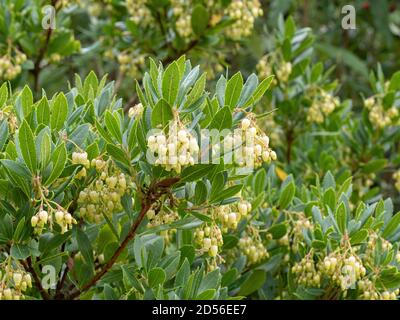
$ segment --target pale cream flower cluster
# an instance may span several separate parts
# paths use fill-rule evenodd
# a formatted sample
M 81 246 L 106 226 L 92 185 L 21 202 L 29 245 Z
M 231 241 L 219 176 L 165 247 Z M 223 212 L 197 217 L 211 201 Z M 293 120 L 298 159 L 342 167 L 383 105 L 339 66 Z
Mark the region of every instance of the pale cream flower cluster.
M 276 152 L 269 147 L 269 137 L 258 127 L 250 115 L 249 117 L 242 119 L 239 130 L 235 130 L 233 133 L 229 134 L 224 138 L 223 142 L 225 162 L 230 163 L 231 160 L 241 167 L 256 168 L 261 166 L 263 162 L 268 163 L 277 159 Z
M 140 25 L 147 26 L 154 21 L 151 13 L 149 9 L 146 5 L 147 4 L 147 0 L 126 0 L 126 5 L 128 12 L 130 15 L 131 19 L 135 24 Z
M 2 266 L 0 266 L 0 300 L 19 300 L 24 299 L 24 292 L 28 290 L 28 288 L 32 288 L 32 282 L 31 275 L 22 268 L 18 267 L 11 261 L 6 260 Z
M 223 244 L 223 239 L 221 230 L 219 226 L 215 223 L 208 224 L 204 224 L 200 227 L 195 230 L 194 235 L 195 242 L 201 253 L 207 253 L 211 258 L 215 258 L 220 250 Z
M 396 171 L 393 175 L 393 179 L 395 180 L 395 185 L 396 189 L 400 192 L 400 170 Z
M 54 219 L 53 220 L 53 215 L 56 223 L 60 226 L 61 230 L 61 234 L 63 234 L 69 230 L 71 230 L 73 225 L 77 223 L 76 219 L 62 207 L 58 207 L 56 210 L 51 207 L 49 207 L 48 211 L 41 208 L 31 219 L 31 224 L 34 229 L 35 233 L 40 235 L 48 224 L 50 225 L 50 228 L 52 228 Z
M 340 105 L 340 100 L 336 97 L 329 93 L 325 91 L 321 91 L 320 94 L 314 97 L 312 104 L 308 110 L 307 117 L 307 121 L 317 123 L 319 124 L 324 122 L 325 118 L 331 114 L 335 109 L 336 107 Z
M 26 55 L 25 54 L 21 52 L 16 50 L 14 55 L 8 54 L 1 56 L 0 57 L 0 79 L 8 80 L 12 80 L 18 76 L 22 71 L 22 65 L 27 59 Z
M 120 72 L 127 75 L 132 78 L 136 78 L 140 73 L 140 67 L 144 65 L 145 63 L 145 56 L 141 54 L 136 54 L 138 53 L 127 51 L 125 51 L 118 54 L 117 59 L 119 64 L 119 68 Z M 110 52 L 107 54 L 114 55 L 112 54 L 114 53 Z
M 226 30 L 227 36 L 234 40 L 239 40 L 250 35 L 254 28 L 255 19 L 258 17 L 263 15 L 263 11 L 259 0 L 233 0 L 226 9 L 225 14 L 236 21 Z
M 373 126 L 379 129 L 382 129 L 388 126 L 398 124 L 400 119 L 399 115 L 399 111 L 397 107 L 393 106 L 386 110 L 385 109 L 379 99 L 373 96 L 368 98 L 364 100 L 364 105 L 367 110 L 369 110 L 369 119 Z
M 196 138 L 191 135 L 187 128 L 178 122 L 175 122 L 170 125 L 168 134 L 162 131 L 157 134 L 149 136 L 147 142 L 148 148 L 155 156 L 155 165 L 159 165 L 163 167 L 168 171 L 172 170 L 178 173 L 180 173 L 185 167 L 194 165 L 200 149 Z
M 99 176 L 88 186 L 80 192 L 78 200 L 79 210 L 80 216 L 86 219 L 90 222 L 100 223 L 104 219 L 104 215 L 111 217 L 113 213 L 122 210 L 121 198 L 126 192 L 128 188 L 128 178 L 114 166 L 100 159 L 93 159 L 91 162 L 91 166 L 95 168 Z
M 246 234 L 239 239 L 239 250 L 246 256 L 247 260 L 247 265 L 252 265 L 260 262 L 269 257 L 269 254 L 258 233 L 258 229 L 252 228 L 251 232 L 246 232 Z

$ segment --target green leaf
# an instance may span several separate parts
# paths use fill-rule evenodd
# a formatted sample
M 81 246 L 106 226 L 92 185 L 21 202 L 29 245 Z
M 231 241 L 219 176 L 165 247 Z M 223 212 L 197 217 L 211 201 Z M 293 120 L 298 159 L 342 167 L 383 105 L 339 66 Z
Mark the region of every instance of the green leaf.
M 24 118 L 25 117 L 28 116 L 32 109 L 33 101 L 33 95 L 31 89 L 26 85 L 25 85 L 19 97 L 20 97 L 21 104 Z
M 148 277 L 149 282 L 149 286 L 152 288 L 154 288 L 164 283 L 166 279 L 166 272 L 161 268 L 158 267 L 151 270 L 150 271 Z
M 398 71 L 394 73 L 391 78 L 389 87 L 389 91 L 396 91 L 400 90 L 400 71 Z M 0 108 L 1 106 L 1 98 L 0 100 Z M 1 92 L 1 88 L 0 90 Z M 1 93 L 0 95 L 1 97 Z
M 81 228 L 76 228 L 76 238 L 78 246 L 79 249 L 82 254 L 83 258 L 85 259 L 86 263 L 92 266 L 94 262 L 93 261 L 93 251 L 90 240 L 89 239 L 85 232 L 80 229 Z
M 216 196 L 212 198 L 211 197 L 210 202 L 214 203 L 219 202 L 223 200 L 227 199 L 234 196 L 240 192 L 243 186 L 242 184 L 238 184 L 228 188 L 215 195 Z
M 41 135 L 41 139 L 38 143 L 39 147 L 36 148 L 39 149 L 38 158 L 41 170 L 43 171 L 46 167 L 51 157 L 51 140 L 50 135 L 47 133 L 49 132 L 45 132 Z
M 295 185 L 292 181 L 285 186 L 280 195 L 280 197 L 278 203 L 280 209 L 286 209 L 292 201 L 294 197 L 296 189 Z
M 113 158 L 114 159 L 124 164 L 129 166 L 129 162 L 126 156 L 125 152 L 116 146 L 112 144 L 107 144 L 107 148 L 106 146 L 107 151 Z
M 351 234 L 350 241 L 351 245 L 355 245 L 359 244 L 363 242 L 367 239 L 368 235 L 368 230 L 364 229 L 360 229 L 362 230 L 359 230 L 352 235 Z
M 107 129 L 116 140 L 120 143 L 122 143 L 122 136 L 120 123 L 117 117 L 114 115 L 108 110 L 107 110 L 105 114 L 105 118 L 104 118 Z
M 204 91 L 206 82 L 206 75 L 204 72 L 196 82 L 192 89 L 187 97 L 187 98 L 184 105 L 184 109 L 185 109 L 191 106 L 194 102 L 200 98 Z
M 14 244 L 16 243 L 12 244 L 10 251 L 10 255 L 15 259 L 19 260 L 23 260 L 29 257 L 30 255 L 30 251 L 28 246 L 23 244 Z
M 0 152 L 2 151 L 4 146 L 7 141 L 9 132 L 8 129 L 8 121 L 4 120 L 2 121 L 0 121 Z
M 387 163 L 387 159 L 376 159 L 368 162 L 362 169 L 363 172 L 367 174 L 375 173 L 376 172 L 380 171 L 385 167 Z
M 216 289 L 209 289 L 207 290 L 206 290 L 197 295 L 195 299 L 198 300 L 211 300 L 215 297 L 216 293 Z
M 207 28 L 209 20 L 209 14 L 207 10 L 203 5 L 199 4 L 193 8 L 191 19 L 191 25 L 193 30 L 196 35 L 202 35 Z
M 251 74 L 247 79 L 245 85 L 244 84 L 238 103 L 239 108 L 241 106 L 248 101 L 256 89 L 258 85 L 258 78 L 255 74 Z
M 51 108 L 50 125 L 53 130 L 59 130 L 63 128 L 65 120 L 66 120 L 68 113 L 68 103 L 66 98 L 64 94 L 63 93 L 59 93 L 56 98 L 52 101 Z
M 0 88 L 0 108 L 2 108 L 5 104 L 7 102 L 8 96 L 8 89 L 6 81 Z
M 195 196 L 194 194 L 195 200 L 195 204 L 197 205 L 201 204 L 205 202 L 207 198 L 208 192 L 206 184 L 202 181 L 198 181 L 196 184 L 195 191 Z
M 23 165 L 15 161 L 14 161 L 7 159 L 2 159 L 1 162 L 7 169 L 24 179 L 29 180 L 33 177 L 32 176 L 29 170 Z
M 291 17 L 293 16 L 289 16 L 286 20 L 285 22 L 285 26 L 284 31 L 285 29 L 284 35 L 286 39 L 290 39 L 290 41 L 295 34 L 296 30 L 296 28 L 295 23 L 293 18 Z
M 47 186 L 51 184 L 60 176 L 63 171 L 64 170 L 67 159 L 67 151 L 64 143 L 63 143 L 58 146 L 57 147 L 54 151 L 51 158 L 52 158 L 53 167 L 50 175 L 47 179 L 45 183 Z
M 238 102 L 242 91 L 243 85 L 243 78 L 240 72 L 237 72 L 227 83 L 226 87 L 225 98 L 225 105 L 229 106 L 232 111 L 237 105 L 237 101 Z
M 220 109 L 214 117 L 211 122 L 209 126 L 209 129 L 216 129 L 220 131 L 224 129 L 228 129 L 232 128 L 232 112 L 229 107 L 225 107 L 221 109 Z
M 152 127 L 155 128 L 159 126 L 163 128 L 167 127 L 170 121 L 174 118 L 172 109 L 170 105 L 166 100 L 162 99 L 160 99 L 157 103 L 152 111 L 151 120 Z
M 326 204 L 332 211 L 335 209 L 336 205 L 336 194 L 333 188 L 331 187 L 325 191 L 323 198 L 325 206 Z
M 48 99 L 44 96 L 39 102 L 36 108 L 36 112 L 38 124 L 50 125 L 50 109 L 48 101 Z
M 144 290 L 143 286 L 136 278 L 134 274 L 134 270 L 129 270 L 127 265 L 122 265 L 121 268 L 123 272 L 123 281 L 127 289 L 131 289 L 132 287 L 136 289 L 140 292 L 144 292 Z
M 178 92 L 180 79 L 179 76 L 179 68 L 176 62 L 172 62 L 166 69 L 163 76 L 162 84 L 162 88 L 163 98 L 172 106 L 174 105 Z
M 368 78 L 368 68 L 365 62 L 349 50 L 342 48 L 333 46 L 329 44 L 320 42 L 315 45 L 316 49 L 322 53 L 326 54 L 327 56 L 332 58 L 339 63 L 343 63 L 345 64 L 361 75 L 365 78 Z
M 254 187 L 254 191 L 256 195 L 260 194 L 261 193 L 265 190 L 267 183 L 266 171 L 264 169 L 260 169 L 255 175 L 254 180 L 253 178 Z
M 270 86 L 274 77 L 273 74 L 265 79 L 260 83 L 255 91 L 248 101 L 241 107 L 246 108 L 249 106 L 257 103 L 263 96 Z
M 221 75 L 216 85 L 216 95 L 220 106 L 224 106 L 225 104 L 225 97 L 227 81 L 223 75 Z
M 280 224 L 275 224 L 270 227 L 272 228 L 269 228 L 268 232 L 272 235 L 273 239 L 279 239 L 283 237 L 287 232 L 287 228 L 286 224 L 282 223 Z
M 239 295 L 246 296 L 250 295 L 252 293 L 262 287 L 266 279 L 266 274 L 264 271 L 260 270 L 254 270 L 251 274 L 241 286 L 239 291 Z
M 390 220 L 383 231 L 382 235 L 384 238 L 388 238 L 389 237 L 396 231 L 400 224 L 400 212 L 399 212 L 395 214 Z
M 338 226 L 338 227 L 342 234 L 345 234 L 347 225 L 347 210 L 345 204 L 342 202 L 339 206 L 336 213 L 336 219 Z
M 189 262 L 187 258 L 185 258 L 185 259 L 177 273 L 175 279 L 175 283 L 174 281 L 175 286 L 185 286 L 190 275 L 190 266 Z
M 32 173 L 34 173 L 37 167 L 36 151 L 35 148 L 34 137 L 31 129 L 25 119 L 19 129 L 18 137 L 19 141 L 19 145 L 23 159 L 24 159 L 25 163 Z
M 215 165 L 201 164 L 196 164 L 196 165 L 189 167 L 186 168 L 182 171 L 181 178 L 180 182 L 189 182 L 198 180 L 203 177 L 207 175 L 212 169 Z

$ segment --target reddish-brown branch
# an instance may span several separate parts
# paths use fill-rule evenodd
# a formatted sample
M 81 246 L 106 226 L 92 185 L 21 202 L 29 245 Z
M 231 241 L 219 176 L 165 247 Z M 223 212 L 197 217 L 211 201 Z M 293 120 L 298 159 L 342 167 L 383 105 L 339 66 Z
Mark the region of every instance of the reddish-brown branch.
M 50 300 L 51 298 L 47 291 L 44 289 L 38 276 L 32 265 L 32 262 L 31 257 L 28 257 L 26 261 L 24 261 L 22 260 L 21 262 L 25 269 L 27 271 L 32 275 L 34 282 L 34 283 L 41 295 L 44 300 Z
M 141 210 L 137 219 L 136 219 L 129 232 L 121 244 L 115 252 L 111 258 L 104 266 L 101 271 L 94 276 L 90 281 L 79 290 L 71 294 L 69 298 L 73 299 L 77 297 L 82 293 L 86 291 L 96 284 L 111 268 L 131 240 L 133 239 L 140 224 L 144 218 L 147 212 L 151 208 L 151 203 L 145 203 Z
M 43 45 L 39 50 L 39 52 L 34 64 L 34 67 L 32 71 L 34 79 L 34 88 L 37 93 L 39 90 L 39 76 L 42 70 L 41 64 L 44 57 L 48 48 L 53 31 L 54 30 L 50 27 L 49 27 L 46 32 L 46 36 L 45 41 Z M 58 0 L 52 0 L 51 6 L 56 7 Z
M 70 299 L 74 299 L 84 292 L 85 292 L 95 285 L 112 267 L 118 258 L 127 246 L 130 241 L 134 238 L 138 229 L 146 214 L 150 209 L 155 202 L 164 194 L 169 193 L 171 187 L 181 179 L 177 178 L 168 178 L 154 184 L 150 186 L 149 190 L 143 197 L 141 205 L 141 210 L 138 216 L 132 226 L 130 230 L 125 238 L 108 262 L 103 266 L 102 270 L 95 275 L 92 279 L 79 290 L 73 292 L 67 297 Z

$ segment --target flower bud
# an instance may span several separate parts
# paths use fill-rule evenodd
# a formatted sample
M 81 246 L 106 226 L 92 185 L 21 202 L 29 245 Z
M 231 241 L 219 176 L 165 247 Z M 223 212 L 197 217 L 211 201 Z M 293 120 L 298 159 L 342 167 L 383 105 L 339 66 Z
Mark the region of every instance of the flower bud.
M 241 126 L 242 130 L 247 130 L 249 127 L 251 123 L 249 119 L 246 118 L 241 121 Z
M 218 246 L 216 245 L 212 245 L 209 250 L 209 254 L 211 257 L 215 257 L 217 255 L 218 251 Z
M 55 219 L 58 224 L 62 224 L 64 217 L 64 212 L 60 211 L 57 211 L 55 214 Z
M 5 300 L 12 300 L 12 292 L 10 288 L 7 288 L 3 290 L 3 292 Z
M 32 216 L 31 221 L 32 228 L 33 227 L 35 227 L 37 225 L 38 221 L 39 220 L 37 216 Z
M 47 223 L 48 219 L 48 215 L 47 211 L 43 210 L 39 212 L 39 219 L 45 224 Z
M 211 239 L 209 238 L 204 238 L 203 241 L 203 248 L 206 250 L 210 249 L 211 245 Z
M 17 272 L 18 273 L 14 273 L 13 276 L 13 280 L 16 287 L 19 287 L 22 281 L 22 274 Z

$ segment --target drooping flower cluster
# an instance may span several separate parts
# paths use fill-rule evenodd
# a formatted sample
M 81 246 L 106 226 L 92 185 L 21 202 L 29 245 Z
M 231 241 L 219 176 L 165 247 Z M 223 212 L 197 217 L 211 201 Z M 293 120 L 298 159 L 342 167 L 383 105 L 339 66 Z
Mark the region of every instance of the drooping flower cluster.
M 376 248 L 380 248 L 382 252 L 386 252 L 392 249 L 392 247 L 393 247 L 391 243 L 374 232 L 375 233 L 370 233 L 368 241 L 366 247 L 363 259 L 366 264 L 370 266 L 374 266 L 375 265 L 376 253 Z
M 248 227 L 244 235 L 240 238 L 239 243 L 239 250 L 246 256 L 248 265 L 252 265 L 262 261 L 269 257 L 268 251 L 263 243 L 258 231 L 258 229 L 252 227 Z
M 11 80 L 15 78 L 21 73 L 22 69 L 22 65 L 27 59 L 26 55 L 23 53 L 17 50 L 15 50 L 15 55 L 7 54 L 0 57 L 0 79 L 9 80 Z
M 28 288 L 32 288 L 32 280 L 30 274 L 16 264 L 9 260 L 7 260 L 0 268 L 0 300 L 20 300 L 24 298 L 24 293 Z
M 333 252 L 320 261 L 316 263 L 313 258 L 313 254 L 311 253 L 307 255 L 299 262 L 292 267 L 292 272 L 295 274 L 297 283 L 310 287 L 320 287 L 324 278 L 327 282 L 324 284 L 340 289 L 345 295 L 348 289 L 354 289 L 358 281 L 366 276 L 366 269 L 363 265 L 361 260 L 358 256 L 353 254 L 345 255 L 338 252 Z
M 277 154 L 269 146 L 269 137 L 257 127 L 251 116 L 242 120 L 239 129 L 230 134 L 225 137 L 223 142 L 225 163 L 234 163 L 242 167 L 255 168 L 260 167 L 263 162 L 269 163 L 272 160 L 277 160 Z
M 134 78 L 138 76 L 140 72 L 140 67 L 144 65 L 145 61 L 145 56 L 137 53 L 128 51 L 125 51 L 118 54 L 117 58 L 119 65 L 119 69 L 121 73 L 126 74 L 130 77 Z
M 275 85 L 279 82 L 281 84 L 285 84 L 287 83 L 292 72 L 292 63 L 288 61 L 285 61 L 277 55 L 271 55 L 269 54 L 262 57 L 259 61 L 256 67 L 257 72 L 260 78 L 265 78 L 275 74 L 276 78 L 273 79 L 272 84 Z
M 201 253 L 208 253 L 209 257 L 215 258 L 223 244 L 223 239 L 221 230 L 216 223 L 205 223 L 200 227 L 195 230 L 194 235 L 194 241 L 198 248 Z
M 400 170 L 396 171 L 393 175 L 393 179 L 395 180 L 395 185 L 396 189 L 400 192 Z
M 100 159 L 93 159 L 91 162 L 91 166 L 95 168 L 99 175 L 90 185 L 80 192 L 78 200 L 79 210 L 80 216 L 86 219 L 90 222 L 100 223 L 104 218 L 104 216 L 111 217 L 113 213 L 122 210 L 121 197 L 125 194 L 128 187 L 127 177 L 112 165 Z
M 8 128 L 10 133 L 14 133 L 18 127 L 18 122 L 17 118 L 15 114 L 12 106 L 6 106 L 6 107 L 0 110 L 0 122 L 4 120 L 6 120 L 8 123 Z
M 307 255 L 299 262 L 294 265 L 291 270 L 295 277 L 296 282 L 304 286 L 315 287 L 320 287 L 321 278 L 320 274 L 316 268 L 314 262 L 311 257 Z
M 376 287 L 374 282 L 368 279 L 364 279 L 359 281 L 358 280 L 357 287 L 360 293 L 360 298 L 364 300 L 397 300 L 397 296 L 399 295 L 400 291 L 399 289 L 391 290 L 386 290 L 382 292 L 379 291 Z
M 129 109 L 128 114 L 129 117 L 132 118 L 141 117 L 143 113 L 144 109 L 144 108 L 142 104 L 143 103 L 139 103 Z
M 170 126 L 168 134 L 162 131 L 157 134 L 149 136 L 147 142 L 148 147 L 155 157 L 155 165 L 159 165 L 163 167 L 168 171 L 172 170 L 178 173 L 180 173 L 184 167 L 190 166 L 194 165 L 199 153 L 199 146 L 196 138 L 182 125 L 175 122 Z
M 338 98 L 325 91 L 321 91 L 321 93 L 315 97 L 309 109 L 308 108 L 307 121 L 310 122 L 314 122 L 319 124 L 324 122 L 325 118 L 334 111 L 337 106 L 339 106 L 340 102 Z
M 213 210 L 213 216 L 216 216 L 221 225 L 221 230 L 223 233 L 227 233 L 229 228 L 235 230 L 240 220 L 248 214 L 251 210 L 251 204 L 245 200 L 241 200 L 238 204 L 230 205 L 223 205 L 218 207 Z
M 270 62 L 270 58 L 268 55 L 264 55 L 259 61 L 256 67 L 257 72 L 259 76 L 259 77 L 264 79 L 273 74 L 271 60 Z
M 399 111 L 397 107 L 393 106 L 387 109 L 383 105 L 378 98 L 372 97 L 367 98 L 364 102 L 364 105 L 367 110 L 369 110 L 369 119 L 372 124 L 378 129 L 382 129 L 388 126 L 397 124 L 399 120 L 399 115 L 400 117 Z
M 72 229 L 73 224 L 77 224 L 76 219 L 68 212 L 64 208 L 60 207 L 56 209 L 49 207 L 49 212 L 41 208 L 38 213 L 31 217 L 31 224 L 33 228 L 34 226 L 35 233 L 40 235 L 43 231 L 45 227 L 49 224 L 51 229 L 53 226 L 53 220 L 58 224 L 61 229 L 61 235 L 68 231 Z M 53 218 L 54 214 L 54 219 Z
M 366 269 L 363 265 L 361 259 L 356 255 L 350 255 L 346 257 L 337 253 L 333 253 L 325 257 L 323 261 L 320 265 L 320 269 L 323 275 L 329 278 L 332 283 L 340 287 L 343 291 L 345 291 L 350 288 L 354 287 L 356 282 L 366 275 Z
M 151 12 L 147 6 L 146 7 L 147 1 L 148 0 L 126 0 L 126 6 L 129 13 L 131 17 L 130 19 L 136 24 L 139 25 L 148 26 L 153 20 L 153 18 Z
M 72 164 L 78 164 L 83 165 L 83 168 L 79 171 L 75 177 L 76 179 L 80 179 L 86 177 L 87 174 L 86 169 L 88 169 L 90 166 L 90 162 L 88 158 L 88 154 L 85 152 L 73 152 L 72 157 Z
M 240 40 L 241 38 L 249 36 L 254 28 L 254 23 L 256 18 L 263 15 L 263 11 L 259 0 L 233 0 L 226 9 L 225 14 L 236 21 L 226 31 L 227 35 L 232 39 L 236 40 Z
M 281 83 L 286 83 L 289 79 L 290 76 L 292 72 L 292 66 L 291 62 L 282 62 L 276 71 L 276 75 L 278 79 Z
M 166 207 L 165 207 L 157 212 L 153 209 L 151 209 L 147 212 L 146 216 L 149 221 L 147 225 L 148 228 L 169 224 L 179 219 L 179 216 L 177 212 Z

